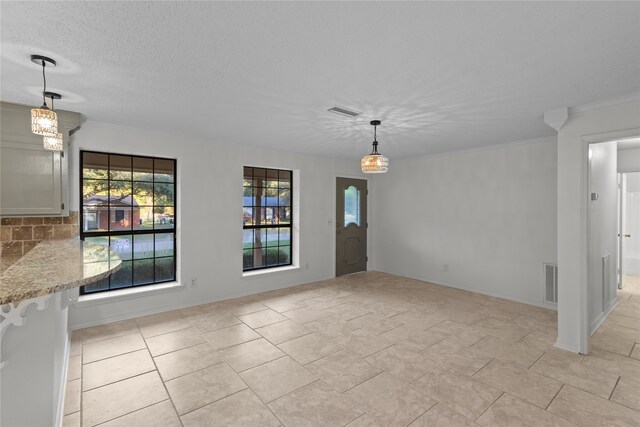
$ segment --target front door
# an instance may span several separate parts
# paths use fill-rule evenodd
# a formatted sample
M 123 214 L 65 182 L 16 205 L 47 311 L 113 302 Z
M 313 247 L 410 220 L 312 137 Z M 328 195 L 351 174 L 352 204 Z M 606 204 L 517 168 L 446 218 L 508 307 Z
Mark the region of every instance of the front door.
M 337 178 L 336 185 L 336 276 L 367 270 L 367 180 L 344 178 Z

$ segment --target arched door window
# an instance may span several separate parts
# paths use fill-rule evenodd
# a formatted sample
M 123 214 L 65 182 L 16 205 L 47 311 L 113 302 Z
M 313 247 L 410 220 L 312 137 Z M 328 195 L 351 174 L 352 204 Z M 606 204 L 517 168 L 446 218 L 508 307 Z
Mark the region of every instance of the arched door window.
M 356 226 L 360 226 L 360 191 L 354 186 L 348 186 L 344 191 L 344 228 L 348 227 L 348 225 L 352 223 L 356 225 Z

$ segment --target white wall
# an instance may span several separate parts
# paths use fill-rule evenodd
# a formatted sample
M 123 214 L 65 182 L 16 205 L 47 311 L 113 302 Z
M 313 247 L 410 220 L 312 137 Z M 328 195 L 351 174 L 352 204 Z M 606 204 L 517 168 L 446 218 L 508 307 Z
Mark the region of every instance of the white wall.
M 72 210 L 78 210 L 78 150 L 83 149 L 121 153 L 177 158 L 177 187 L 178 279 L 186 285 L 183 289 L 149 296 L 130 298 L 113 302 L 70 308 L 70 326 L 76 328 L 168 309 L 301 284 L 334 277 L 334 252 L 335 176 L 351 176 L 362 177 L 357 160 L 337 159 L 249 147 L 191 141 L 181 137 L 95 123 L 87 121 L 73 137 L 70 162 Z M 302 194 L 299 207 L 300 253 L 300 269 L 278 273 L 274 272 L 252 277 L 242 278 L 242 169 L 244 165 L 294 169 L 300 170 L 300 181 L 296 183 Z M 198 278 L 198 287 L 189 286 L 191 278 Z
M 556 262 L 556 140 L 546 142 L 515 145 L 479 151 L 470 151 L 393 161 L 387 174 L 376 178 L 371 204 L 376 216 L 376 225 L 371 229 L 375 242 L 385 242 L 372 247 L 373 262 L 379 270 L 537 305 L 543 304 L 543 262 Z M 448 272 L 444 272 L 444 264 L 448 264 Z
M 618 173 L 633 172 L 640 172 L 640 148 L 635 149 L 631 149 L 619 150 L 617 154 L 618 160 Z
M 558 134 L 558 251 L 559 279 L 558 312 L 558 333 L 557 346 L 573 351 L 586 351 L 585 345 L 586 331 L 581 328 L 582 319 L 586 319 L 581 309 L 584 297 L 582 292 L 586 287 L 586 165 L 586 139 L 593 140 L 598 138 L 595 134 L 619 132 L 614 135 L 603 136 L 602 141 L 616 139 L 636 134 L 640 125 L 640 101 L 610 107 L 578 114 L 572 114 Z
M 590 144 L 589 165 L 589 193 L 598 193 L 598 200 L 589 200 L 588 211 L 589 232 L 588 249 L 589 272 L 588 277 L 588 311 L 590 331 L 592 334 L 605 319 L 616 300 L 617 232 L 618 215 L 617 200 L 617 150 L 615 141 Z M 603 257 L 609 255 L 609 271 L 604 270 L 603 263 Z

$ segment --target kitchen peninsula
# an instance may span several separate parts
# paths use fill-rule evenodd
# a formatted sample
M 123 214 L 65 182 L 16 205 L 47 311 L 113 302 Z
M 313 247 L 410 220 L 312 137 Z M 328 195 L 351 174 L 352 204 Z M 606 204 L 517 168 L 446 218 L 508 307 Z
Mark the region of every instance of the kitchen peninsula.
M 12 265 L 0 275 L 0 371 L 1 383 L 0 394 L 2 401 L 0 425 L 15 426 L 44 426 L 59 425 L 61 421 L 67 361 L 69 351 L 68 306 L 78 299 L 78 288 L 106 277 L 120 268 L 121 260 L 110 248 L 74 239 L 43 241 Z

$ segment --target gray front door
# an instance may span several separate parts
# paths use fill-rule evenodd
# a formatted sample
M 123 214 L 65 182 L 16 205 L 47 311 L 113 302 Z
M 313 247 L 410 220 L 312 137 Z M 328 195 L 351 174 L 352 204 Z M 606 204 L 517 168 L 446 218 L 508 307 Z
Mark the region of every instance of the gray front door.
M 336 276 L 367 270 L 367 180 L 344 178 L 337 178 L 336 185 Z

